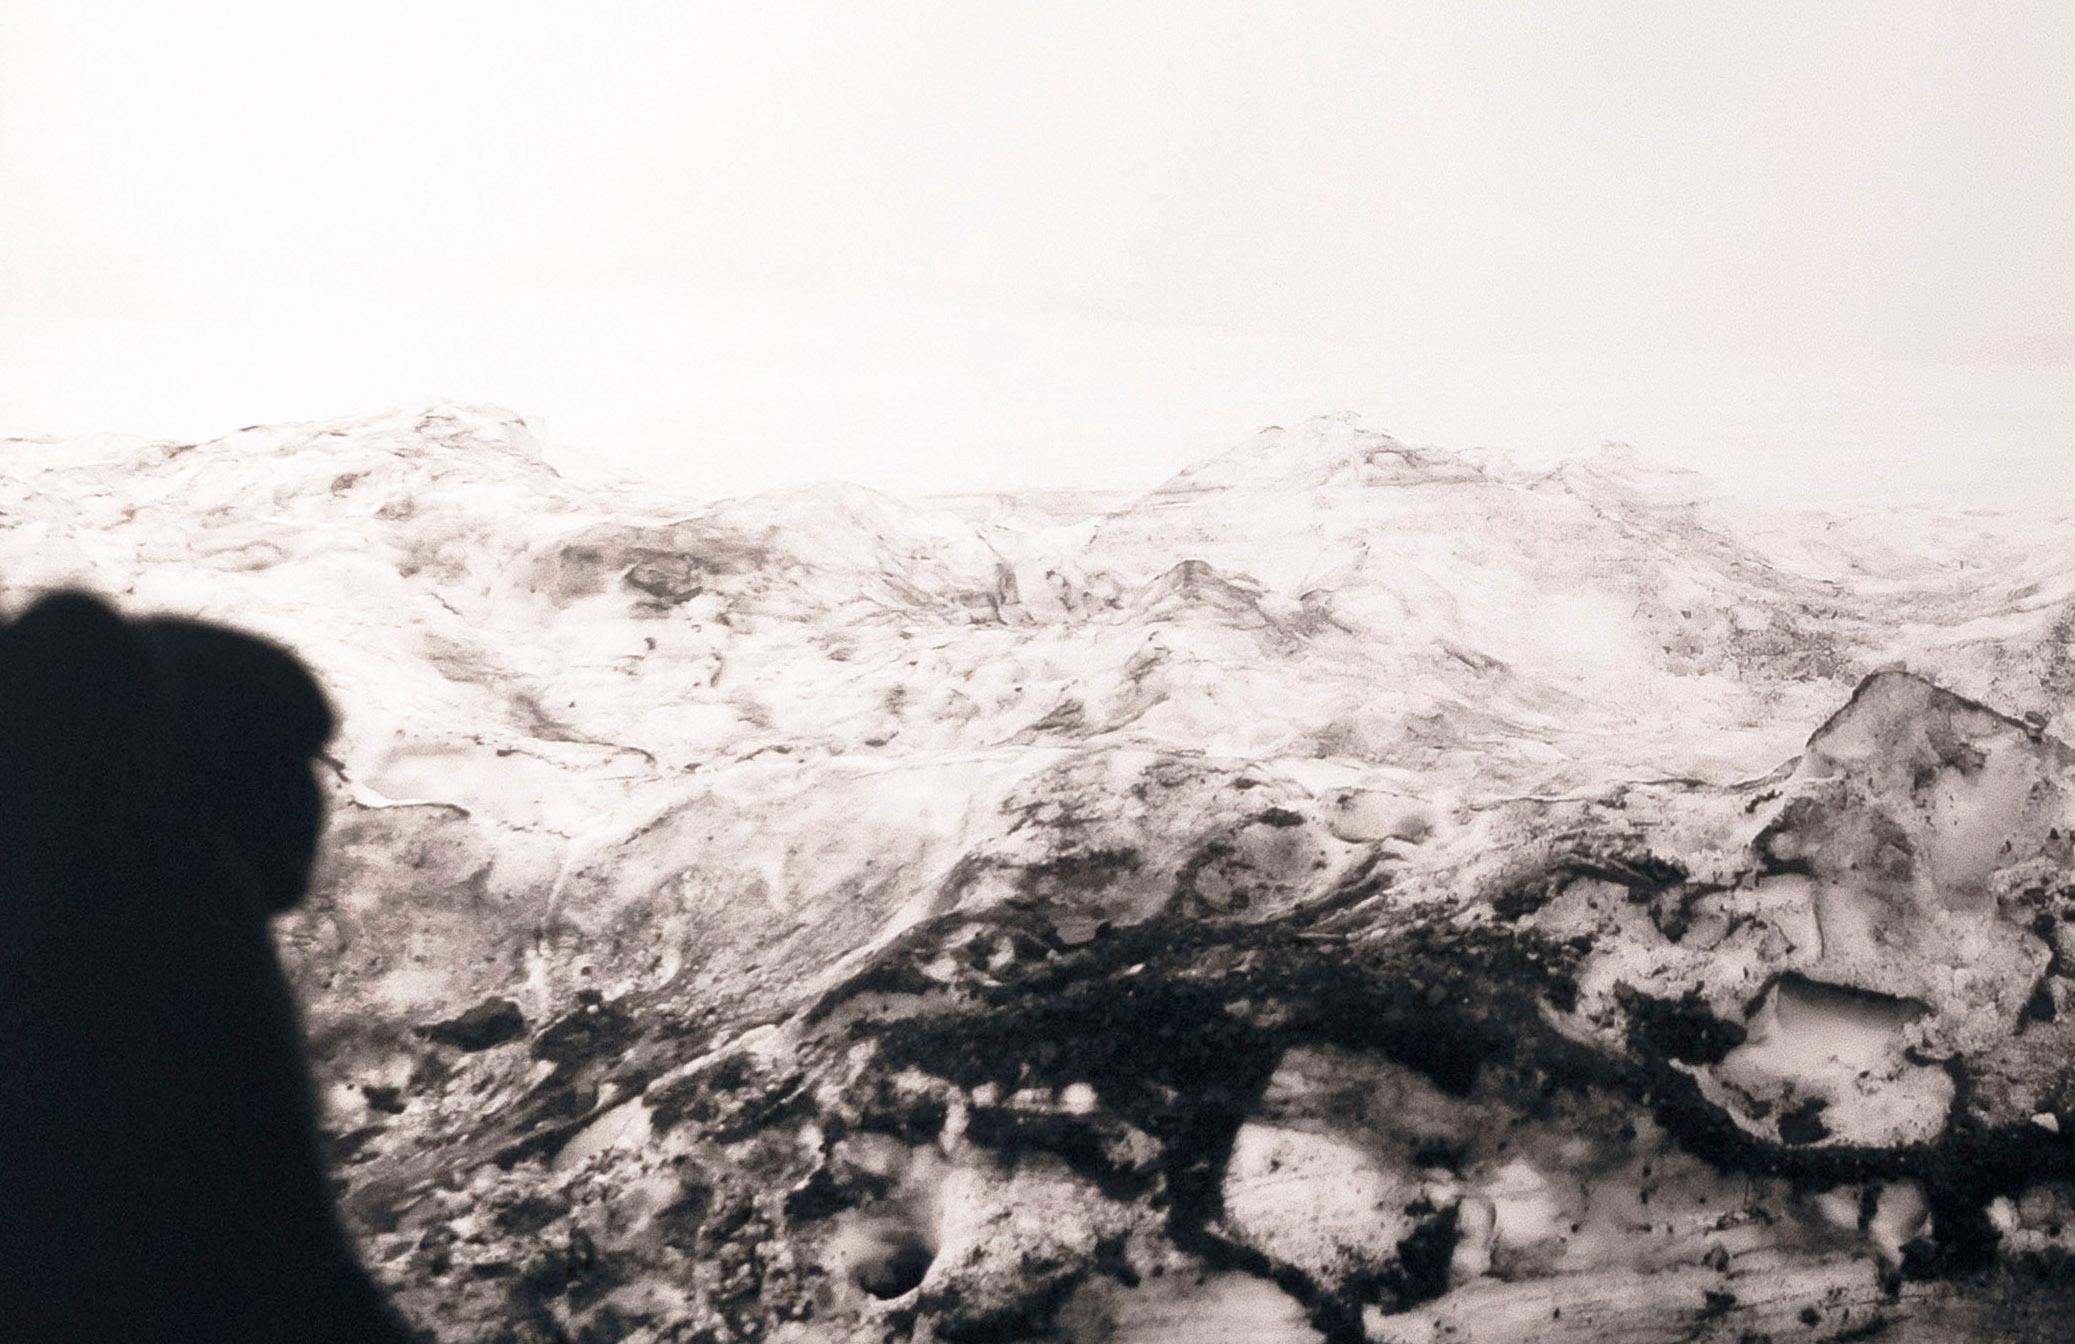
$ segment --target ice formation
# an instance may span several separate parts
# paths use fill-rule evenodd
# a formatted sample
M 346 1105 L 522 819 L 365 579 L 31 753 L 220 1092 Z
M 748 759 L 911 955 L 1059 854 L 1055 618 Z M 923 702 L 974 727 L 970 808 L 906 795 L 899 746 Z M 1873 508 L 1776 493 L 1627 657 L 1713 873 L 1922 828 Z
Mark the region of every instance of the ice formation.
M 2059 518 L 1908 511 L 1826 516 L 1731 509 L 1698 480 L 1611 451 L 1545 471 L 1400 443 L 1341 418 L 1266 431 L 1140 497 L 909 501 L 838 485 L 711 503 L 559 476 L 520 417 L 447 405 L 370 420 L 247 430 L 211 443 L 13 441 L 0 459 L 0 579 L 8 609 L 64 583 L 259 631 L 298 650 L 343 707 L 324 871 L 283 948 L 307 998 L 346 1213 L 399 1303 L 447 1341 L 2061 1339 L 2074 1217 L 2075 755 L 2061 740 L 2074 687 L 2075 575 Z

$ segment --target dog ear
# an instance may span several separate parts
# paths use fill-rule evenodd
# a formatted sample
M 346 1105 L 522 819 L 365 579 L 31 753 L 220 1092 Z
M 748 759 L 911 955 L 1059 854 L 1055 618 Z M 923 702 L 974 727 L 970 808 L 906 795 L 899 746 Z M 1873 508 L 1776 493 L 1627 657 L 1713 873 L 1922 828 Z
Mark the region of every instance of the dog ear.
M 7 757 L 14 784 L 11 806 L 39 832 L 91 829 L 101 837 L 148 825 L 162 807 L 169 705 L 153 660 L 134 630 L 101 601 L 87 595 L 67 592 L 45 597 L 0 632 L 0 755 Z
M 322 826 L 322 801 L 311 772 L 312 759 L 332 734 L 335 718 L 321 689 L 294 654 L 263 640 L 207 624 L 174 618 L 152 618 L 137 623 L 171 686 L 176 787 L 183 816 L 215 840 L 252 878 L 241 885 L 265 913 L 291 908 L 303 896 Z

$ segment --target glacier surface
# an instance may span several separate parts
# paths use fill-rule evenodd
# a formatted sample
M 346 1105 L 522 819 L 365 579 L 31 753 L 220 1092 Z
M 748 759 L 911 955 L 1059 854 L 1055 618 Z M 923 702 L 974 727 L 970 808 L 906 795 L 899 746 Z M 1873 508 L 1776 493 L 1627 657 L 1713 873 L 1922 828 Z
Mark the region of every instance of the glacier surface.
M 11 440 L 0 454 L 0 595 L 10 610 L 66 584 L 258 631 L 294 648 L 335 692 L 345 726 L 324 769 L 333 815 L 315 894 L 278 932 L 305 999 L 345 1212 L 401 1306 L 448 1341 L 2059 1339 L 2074 1232 L 2075 755 L 2062 741 L 2075 687 L 2075 522 L 2054 512 L 1758 509 L 1614 448 L 1545 470 L 1397 442 L 1343 417 L 1266 430 L 1143 494 L 901 500 L 842 484 L 712 502 L 558 472 L 521 416 L 443 404 L 369 419 L 248 429 L 212 442 Z

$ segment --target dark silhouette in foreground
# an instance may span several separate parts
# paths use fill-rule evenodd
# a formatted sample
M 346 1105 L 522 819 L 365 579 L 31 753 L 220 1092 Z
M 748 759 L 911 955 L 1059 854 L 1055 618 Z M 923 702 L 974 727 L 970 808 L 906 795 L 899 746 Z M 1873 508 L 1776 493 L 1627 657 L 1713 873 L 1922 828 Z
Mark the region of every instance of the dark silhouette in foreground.
M 334 727 L 324 695 L 296 658 L 274 645 L 215 626 L 168 618 L 126 621 L 92 597 L 50 596 L 0 630 L 0 1336 L 28 1341 L 230 1344 L 401 1344 L 411 1338 L 366 1274 L 339 1222 L 316 1138 L 315 1106 L 294 999 L 277 962 L 266 921 L 303 897 L 323 815 L 310 763 Z

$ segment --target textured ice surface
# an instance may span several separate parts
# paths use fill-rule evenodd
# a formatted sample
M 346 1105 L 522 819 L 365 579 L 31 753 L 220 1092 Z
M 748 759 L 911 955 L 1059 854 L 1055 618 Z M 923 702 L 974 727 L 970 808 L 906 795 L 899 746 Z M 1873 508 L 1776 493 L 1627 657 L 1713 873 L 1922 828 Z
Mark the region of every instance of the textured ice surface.
M 1340 418 L 1266 431 L 1146 495 L 902 501 L 845 485 L 710 502 L 558 477 L 522 419 L 496 409 L 444 406 L 369 420 L 247 430 L 212 443 L 9 443 L 0 457 L 0 583 L 10 609 L 62 582 L 253 628 L 291 644 L 333 685 L 347 722 L 328 773 L 334 812 L 319 891 L 282 937 L 309 1004 L 347 1213 L 405 1306 L 451 1341 L 771 1339 L 2058 1339 L 2065 1293 L 2046 1271 L 2069 1248 L 2075 758 L 2060 740 L 2074 692 L 2075 575 L 2062 519 L 1907 510 L 1831 516 L 1729 509 L 1698 479 L 1606 452 L 1544 472 L 1397 442 Z

